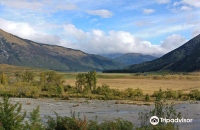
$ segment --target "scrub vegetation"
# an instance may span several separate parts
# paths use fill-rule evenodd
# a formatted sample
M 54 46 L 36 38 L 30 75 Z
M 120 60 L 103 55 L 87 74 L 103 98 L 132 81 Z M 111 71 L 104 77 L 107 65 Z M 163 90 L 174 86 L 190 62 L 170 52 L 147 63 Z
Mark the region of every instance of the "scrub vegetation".
M 112 89 L 108 84 L 103 84 L 100 86 L 97 85 L 97 72 L 93 71 L 86 73 L 80 73 L 76 74 L 75 86 L 67 84 L 66 86 L 64 76 L 55 72 L 56 71 L 51 71 L 41 72 L 37 81 L 34 73 L 30 71 L 26 71 L 23 73 L 15 72 L 14 77 L 10 78 L 4 73 L 0 73 L 0 95 L 6 94 L 12 97 L 30 97 L 34 98 L 45 97 L 56 97 L 64 99 L 74 98 L 72 97 L 81 98 L 97 99 L 106 100 L 111 100 L 118 99 L 116 100 L 125 99 L 135 100 L 148 101 L 154 101 L 158 93 L 159 92 L 154 90 L 153 94 L 144 94 L 143 90 L 139 88 L 134 89 L 132 88 L 128 88 L 120 90 L 121 89 Z M 163 94 L 163 98 L 168 99 L 192 100 L 200 100 L 200 91 L 197 89 L 193 89 L 186 93 L 181 90 L 173 90 L 171 89 L 161 90 Z
M 40 116 L 39 106 L 27 115 L 30 117 L 25 121 L 25 117 L 27 114 L 26 112 L 22 112 L 21 108 L 22 106 L 18 103 L 14 104 L 10 104 L 9 99 L 6 95 L 5 97 L 4 95 L 3 100 L 0 104 L 0 130 L 160 130 L 158 129 L 167 130 L 178 130 L 179 127 L 173 123 L 160 123 L 156 126 L 154 126 L 148 123 L 148 117 L 154 115 L 160 117 L 173 117 L 181 118 L 181 113 L 177 113 L 173 108 L 173 106 L 167 106 L 163 105 L 163 101 L 161 100 L 161 96 L 157 96 L 156 99 L 155 104 L 155 108 L 151 111 L 148 113 L 140 113 L 140 115 L 139 119 L 141 122 L 141 126 L 134 126 L 131 122 L 121 119 L 117 119 L 113 121 L 106 121 L 106 120 L 101 123 L 96 122 L 98 121 L 87 120 L 85 116 L 84 119 L 78 118 L 80 117 L 75 117 L 75 113 L 71 112 L 71 117 L 64 116 L 60 116 L 56 113 L 55 112 L 56 117 L 47 116 L 45 121 L 42 121 L 42 119 Z M 162 91 L 158 94 L 162 95 Z

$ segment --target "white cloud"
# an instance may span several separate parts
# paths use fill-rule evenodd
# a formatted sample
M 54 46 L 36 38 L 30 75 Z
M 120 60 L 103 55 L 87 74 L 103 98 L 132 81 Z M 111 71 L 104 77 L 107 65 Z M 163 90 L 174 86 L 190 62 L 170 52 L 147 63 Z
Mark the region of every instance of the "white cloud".
M 146 14 L 150 14 L 156 11 L 152 9 L 143 9 L 143 13 Z
M 179 31 L 183 31 L 186 30 L 191 29 L 197 25 L 191 24 L 181 24 L 179 25 L 163 25 L 157 26 L 146 28 L 143 30 L 141 30 L 137 32 L 137 36 L 144 38 L 155 37 L 161 36 L 161 35 L 174 33 Z
M 178 47 L 187 41 L 185 38 L 180 35 L 178 35 L 174 34 L 168 37 L 163 41 L 161 45 L 155 45 L 149 42 L 136 37 L 128 32 L 120 31 L 110 31 L 107 33 L 101 30 L 94 29 L 89 32 L 85 32 L 79 29 L 78 29 L 73 25 L 64 25 L 71 29 L 68 29 L 65 28 L 66 37 L 69 41 L 61 44 L 64 46 L 69 47 L 76 49 L 79 49 L 84 51 L 84 52 L 97 54 L 114 53 L 126 53 L 131 52 L 147 54 L 154 54 L 161 55 L 166 53 Z M 70 36 L 68 35 L 70 30 L 72 30 L 70 32 L 72 32 Z M 80 44 L 80 38 L 82 42 Z
M 55 44 L 63 46 L 69 48 L 78 49 L 88 53 L 98 54 L 111 53 L 126 53 L 131 52 L 147 54 L 154 54 L 161 55 L 170 51 L 178 47 L 187 41 L 185 38 L 179 35 L 174 34 L 168 37 L 163 41 L 161 45 L 155 45 L 149 42 L 136 37 L 132 34 L 128 32 L 122 31 L 115 31 L 113 30 L 106 33 L 102 30 L 94 29 L 88 32 L 84 32 L 83 30 L 77 28 L 73 25 L 72 24 L 64 25 L 63 27 L 64 31 L 63 33 L 65 37 L 62 40 L 59 36 L 55 35 L 51 35 L 37 31 L 36 30 L 35 28 L 30 25 L 26 23 L 20 22 L 14 22 L 5 20 L 0 18 L 0 28 L 8 32 L 23 38 L 31 40 L 42 43 L 51 44 Z
M 26 11 L 41 12 L 40 13 L 44 12 L 45 13 L 49 13 L 56 12 L 60 10 L 74 10 L 78 9 L 78 6 L 74 4 L 71 4 L 65 1 L 58 1 L 54 2 L 56 1 L 46 0 L 39 0 L 41 1 L 35 0 L 1 0 L 0 3 L 2 5 L 10 8 L 11 9 L 15 9 L 16 12 L 16 9 L 23 9 L 24 13 Z
M 87 13 L 91 15 L 101 16 L 101 17 L 105 18 L 109 18 L 113 16 L 113 13 L 107 10 L 103 9 L 101 10 L 86 10 L 86 14 Z
M 181 3 L 178 2 L 174 2 L 173 6 L 177 6 Z
M 22 0 L 24 1 L 20 0 L 14 0 L 16 1 L 12 0 L 4 0 L 0 2 L 1 4 L 12 8 L 21 9 L 29 9 L 37 11 L 38 9 L 38 11 L 42 9 L 43 5 L 42 3 L 35 1 L 30 2 L 26 1 Z
M 86 33 L 80 29 L 77 29 L 74 25 L 70 24 L 66 25 L 63 26 L 63 27 L 65 31 L 64 35 L 72 40 L 73 40 L 73 38 L 79 42 L 84 41 L 87 37 L 87 33 Z
M 179 9 L 182 10 L 188 11 L 193 9 L 188 6 L 183 6 Z
M 0 2 L 3 6 L 4 5 L 8 7 L 19 9 L 26 9 L 38 11 L 42 10 L 43 4 L 41 2 L 33 1 L 30 2 L 25 0 L 3 0 Z
M 200 26 L 199 26 L 195 28 L 192 33 L 192 37 L 194 37 L 200 34 Z
M 94 22 L 98 21 L 98 19 L 91 19 L 90 21 L 91 23 Z
M 137 21 L 135 24 L 138 26 L 149 26 L 154 24 L 149 21 L 145 20 L 140 20 L 142 21 Z
M 66 5 L 58 5 L 57 4 L 56 9 L 65 10 L 74 10 L 78 9 L 78 6 L 74 4 L 68 4 Z
M 28 23 L 20 22 L 14 22 L 5 20 L 0 18 L 0 28 L 7 32 L 8 32 L 17 36 L 21 37 L 25 39 L 33 40 L 33 41 L 42 43 L 51 44 L 59 44 L 59 43 L 61 39 L 59 36 L 55 35 L 51 35 L 37 31 L 34 30 L 37 30 L 32 27 Z
M 200 0 L 182 0 L 180 3 L 189 5 L 190 6 L 196 7 L 199 8 L 200 6 Z
M 166 4 L 171 2 L 171 0 L 157 0 L 157 3 L 162 4 Z
M 171 51 L 172 50 L 173 50 L 179 47 L 188 41 L 187 40 L 186 38 L 182 36 L 177 34 L 172 34 L 174 35 L 169 36 L 165 39 L 163 39 L 165 40 L 161 42 L 162 44 L 161 43 L 161 48 L 163 48 L 163 49 L 166 53 Z

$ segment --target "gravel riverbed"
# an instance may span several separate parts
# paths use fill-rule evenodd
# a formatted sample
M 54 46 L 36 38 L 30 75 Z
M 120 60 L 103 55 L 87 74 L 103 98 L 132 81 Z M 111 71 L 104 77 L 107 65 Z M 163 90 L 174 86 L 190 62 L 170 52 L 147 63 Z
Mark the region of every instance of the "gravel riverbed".
M 135 125 L 139 125 L 140 123 L 138 120 L 138 114 L 139 112 L 143 112 L 151 110 L 154 108 L 154 105 L 148 105 L 126 104 L 116 104 L 116 100 L 111 100 L 107 101 L 97 100 L 76 99 L 66 100 L 44 99 L 39 99 L 21 98 L 10 98 L 11 103 L 15 103 L 18 102 L 22 104 L 22 111 L 25 111 L 30 112 L 35 108 L 40 105 L 40 114 L 44 121 L 45 120 L 45 116 L 49 115 L 55 117 L 54 111 L 55 112 L 59 114 L 57 115 L 64 116 L 71 116 L 71 111 L 75 112 L 77 117 L 84 118 L 82 117 L 86 116 L 87 120 L 98 120 L 96 121 L 101 122 L 104 120 L 113 120 L 119 118 L 121 118 L 130 121 Z M 200 130 L 200 102 L 198 101 L 192 102 L 194 101 L 177 101 L 175 106 L 173 107 L 179 112 L 181 112 L 183 117 L 187 119 L 193 119 L 193 123 L 179 123 L 180 129 L 181 130 Z

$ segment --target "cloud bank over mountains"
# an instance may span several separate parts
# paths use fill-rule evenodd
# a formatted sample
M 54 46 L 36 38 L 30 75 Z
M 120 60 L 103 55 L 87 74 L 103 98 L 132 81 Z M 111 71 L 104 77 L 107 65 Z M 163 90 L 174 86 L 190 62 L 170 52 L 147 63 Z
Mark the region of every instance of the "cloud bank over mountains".
M 155 45 L 148 41 L 143 40 L 139 38 L 128 32 L 122 31 L 115 31 L 113 30 L 106 33 L 104 31 L 96 29 L 93 29 L 88 32 L 84 32 L 83 30 L 77 28 L 73 25 L 72 24 L 68 24 L 63 26 L 63 37 L 61 38 L 60 36 L 56 35 L 51 35 L 39 32 L 34 30 L 33 26 L 32 28 L 28 23 L 17 23 L 0 19 L 0 28 L 13 34 L 23 38 L 32 40 L 40 43 L 44 43 L 48 44 L 57 45 L 63 46 L 69 48 L 78 49 L 88 53 L 96 54 L 121 53 L 126 53 L 131 52 L 147 54 L 160 55 L 164 54 L 180 46 L 186 42 L 186 38 L 180 35 L 174 34 L 168 37 L 163 41 L 162 40 L 161 45 Z
M 41 43 L 63 46 L 69 48 L 78 49 L 88 53 L 98 54 L 107 53 L 132 53 L 130 52 L 157 55 L 162 55 L 180 46 L 190 39 L 200 34 L 200 0 L 153 0 L 149 1 L 143 0 L 134 0 L 134 2 L 129 0 L 120 1 L 110 0 L 101 0 L 97 1 L 91 0 L 75 0 L 73 1 L 67 0 L 0 0 L 0 28 L 8 32 L 23 38 L 32 40 Z

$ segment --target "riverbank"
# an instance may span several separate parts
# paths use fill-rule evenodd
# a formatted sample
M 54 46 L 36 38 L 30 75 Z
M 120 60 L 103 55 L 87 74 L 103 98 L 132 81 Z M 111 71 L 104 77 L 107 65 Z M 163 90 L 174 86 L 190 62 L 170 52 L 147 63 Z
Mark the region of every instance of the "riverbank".
M 148 111 L 153 109 L 154 107 L 153 103 L 149 103 L 145 105 L 141 105 L 145 103 L 139 102 L 132 103 L 126 104 L 127 103 L 120 104 L 120 102 L 115 100 L 110 100 L 106 101 L 100 100 L 96 100 L 76 99 L 66 100 L 44 99 L 40 99 L 20 98 L 10 98 L 11 103 L 21 102 L 22 106 L 22 111 L 25 111 L 30 112 L 35 108 L 40 105 L 40 113 L 41 117 L 45 120 L 45 116 L 55 116 L 54 112 L 58 113 L 58 115 L 63 116 L 71 116 L 71 111 L 76 112 L 76 116 L 82 118 L 86 116 L 87 120 L 98 120 L 96 121 L 101 122 L 104 120 L 113 120 L 119 118 L 121 118 L 132 122 L 135 126 L 141 124 L 138 120 L 138 113 Z M 173 101 L 176 105 L 173 107 L 179 112 L 181 112 L 183 117 L 187 119 L 193 119 L 193 123 L 180 123 L 180 130 L 199 130 L 200 128 L 200 102 L 198 101 Z M 172 101 L 167 102 L 170 104 Z

